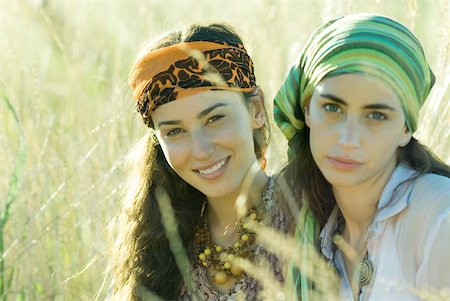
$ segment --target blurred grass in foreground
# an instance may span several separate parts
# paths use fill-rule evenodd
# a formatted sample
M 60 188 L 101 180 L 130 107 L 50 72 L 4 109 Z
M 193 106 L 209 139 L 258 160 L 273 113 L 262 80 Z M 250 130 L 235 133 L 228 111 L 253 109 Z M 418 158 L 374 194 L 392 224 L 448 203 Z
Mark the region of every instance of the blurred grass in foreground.
M 2 297 L 9 300 L 92 300 L 102 284 L 107 260 L 107 225 L 116 212 L 119 204 L 118 194 L 125 177 L 122 166 L 125 155 L 134 141 L 144 133 L 145 127 L 134 110 L 127 82 L 127 74 L 136 52 L 145 41 L 168 30 L 193 22 L 226 21 L 237 28 L 254 60 L 258 81 L 264 90 L 268 101 L 268 112 L 272 108 L 270 103 L 290 64 L 298 54 L 309 35 L 327 19 L 343 14 L 358 12 L 377 12 L 393 17 L 413 30 L 421 41 L 438 80 L 423 111 L 418 136 L 446 162 L 450 164 L 450 90 L 450 2 L 437 0 L 373 1 L 270 1 L 183 1 L 0 1 L 0 89 L 17 113 L 17 120 L 4 102 L 0 102 L 0 204 L 1 216 L 7 211 L 11 183 L 20 187 L 11 204 L 8 219 L 1 233 L 4 244 L 1 261 L 3 275 L 13 275 Z M 269 172 L 275 172 L 285 161 L 286 142 L 274 126 L 274 134 L 269 154 Z M 27 148 L 22 173 L 15 173 L 17 156 L 25 144 Z M 100 300 L 106 295 L 107 283 L 100 292 Z

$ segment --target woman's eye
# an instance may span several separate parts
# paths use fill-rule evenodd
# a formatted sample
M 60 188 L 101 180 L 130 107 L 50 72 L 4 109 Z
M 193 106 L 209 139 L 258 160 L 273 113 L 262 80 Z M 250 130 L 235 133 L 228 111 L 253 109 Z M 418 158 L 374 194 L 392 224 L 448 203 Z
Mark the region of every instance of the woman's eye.
M 326 104 L 322 107 L 327 111 L 332 112 L 338 112 L 340 113 L 341 111 L 338 105 L 334 104 Z
M 373 112 L 369 113 L 368 117 L 371 119 L 379 120 L 383 120 L 387 119 L 386 115 L 382 113 L 378 112 Z
M 166 135 L 167 136 L 169 137 L 174 136 L 178 134 L 182 133 L 182 129 L 180 128 L 176 128 L 174 129 L 173 129 L 167 132 Z
M 211 123 L 213 123 L 223 118 L 225 116 L 223 115 L 215 115 L 207 119 L 206 124 L 207 125 Z

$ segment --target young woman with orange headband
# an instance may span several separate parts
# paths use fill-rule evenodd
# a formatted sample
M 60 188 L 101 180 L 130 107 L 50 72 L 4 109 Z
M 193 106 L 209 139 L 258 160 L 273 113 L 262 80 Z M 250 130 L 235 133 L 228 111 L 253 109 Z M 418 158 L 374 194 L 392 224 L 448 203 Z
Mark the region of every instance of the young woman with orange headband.
M 144 294 L 150 292 L 164 299 L 175 300 L 235 300 L 240 295 L 248 300 L 256 300 L 262 285 L 233 262 L 236 257 L 251 259 L 258 257 L 266 258 L 276 279 L 283 281 L 282 267 L 279 259 L 258 243 L 254 233 L 243 226 L 246 218 L 259 221 L 284 233 L 288 228 L 287 218 L 281 204 L 274 199 L 275 177 L 268 177 L 263 170 L 265 149 L 268 141 L 268 128 L 262 91 L 256 83 L 252 61 L 237 34 L 227 25 L 214 24 L 207 26 L 195 26 L 169 33 L 145 50 L 137 59 L 130 73 L 129 81 L 137 104 L 137 108 L 149 130 L 145 137 L 138 143 L 133 158 L 134 168 L 116 227 L 117 234 L 112 265 L 114 275 L 112 299 L 127 300 L 140 300 Z M 179 235 L 193 270 L 180 271 L 171 241 L 167 238 L 161 214 L 161 203 L 170 202 L 173 209 Z M 238 214 L 237 199 L 244 189 L 244 182 L 252 177 L 243 207 L 247 209 L 242 217 Z M 194 285 L 186 283 L 186 271 L 194 278 Z M 169 198 L 157 200 L 161 195 Z

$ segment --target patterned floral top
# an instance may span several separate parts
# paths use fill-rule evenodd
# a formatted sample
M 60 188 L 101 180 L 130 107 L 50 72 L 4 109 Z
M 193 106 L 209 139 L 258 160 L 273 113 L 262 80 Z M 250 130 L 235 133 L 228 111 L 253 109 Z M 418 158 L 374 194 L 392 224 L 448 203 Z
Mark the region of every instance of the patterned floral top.
M 196 256 L 190 257 L 193 264 L 193 275 L 197 282 L 198 289 L 201 299 L 210 301 L 241 300 L 253 301 L 258 300 L 258 292 L 262 290 L 262 285 L 255 279 L 244 273 L 243 277 L 239 279 L 227 293 L 218 292 L 209 281 L 206 268 L 197 264 Z M 263 193 L 263 201 L 267 215 L 264 221 L 266 225 L 271 225 L 273 229 L 285 233 L 288 231 L 288 221 L 285 213 L 275 199 L 274 193 L 275 185 L 275 178 L 271 176 Z M 274 276 L 278 281 L 283 282 L 284 278 L 282 264 L 275 254 L 268 252 L 258 241 L 251 260 L 263 258 L 267 260 L 269 264 Z M 191 300 L 185 287 L 183 285 L 180 295 L 179 300 L 186 301 Z M 197 252 L 192 253 L 197 254 Z

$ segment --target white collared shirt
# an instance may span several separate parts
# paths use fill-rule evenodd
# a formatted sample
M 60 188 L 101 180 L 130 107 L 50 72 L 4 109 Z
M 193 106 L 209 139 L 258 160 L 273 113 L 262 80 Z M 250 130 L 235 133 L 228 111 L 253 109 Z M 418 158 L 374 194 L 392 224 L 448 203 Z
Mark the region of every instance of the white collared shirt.
M 395 190 L 399 184 L 414 175 L 416 171 L 401 163 L 394 171 L 382 193 L 374 220 L 368 231 L 368 242 L 367 246 L 369 257 L 374 266 L 374 273 L 370 284 L 364 287 L 360 296 L 360 300 L 374 301 L 383 300 L 420 300 L 423 293 L 434 293 L 438 290 L 445 290 L 450 300 L 450 178 L 432 174 L 425 174 Z M 336 231 L 338 222 L 339 211 L 336 206 L 321 232 L 321 250 L 325 257 L 333 263 L 337 270 L 341 280 L 341 294 L 344 300 L 353 300 L 352 293 L 347 276 L 342 253 L 333 246 L 332 238 Z

